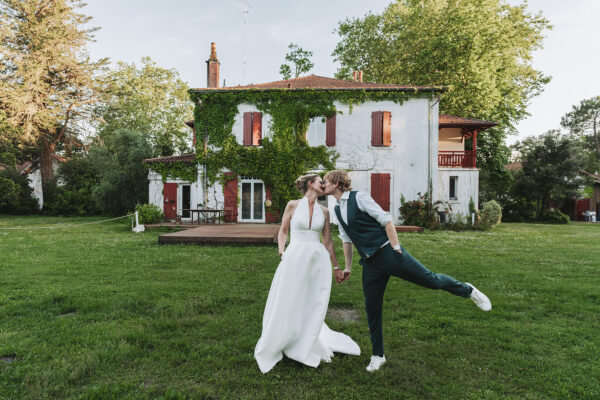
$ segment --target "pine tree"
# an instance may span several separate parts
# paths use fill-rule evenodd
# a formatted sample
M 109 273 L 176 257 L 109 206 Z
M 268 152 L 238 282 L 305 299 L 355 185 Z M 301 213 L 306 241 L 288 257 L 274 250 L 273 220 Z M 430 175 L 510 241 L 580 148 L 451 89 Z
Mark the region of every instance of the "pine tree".
M 19 129 L 19 145 L 36 145 L 39 150 L 39 158 L 43 184 L 53 180 L 52 155 L 57 150 L 77 143 L 82 127 L 78 124 L 89 114 L 92 104 L 98 100 L 98 85 L 94 77 L 103 70 L 108 60 L 91 61 L 86 49 L 87 43 L 93 40 L 93 32 L 97 29 L 85 27 L 91 18 L 76 11 L 85 4 L 77 0 L 0 0 L 0 107 L 6 114 L 8 122 Z

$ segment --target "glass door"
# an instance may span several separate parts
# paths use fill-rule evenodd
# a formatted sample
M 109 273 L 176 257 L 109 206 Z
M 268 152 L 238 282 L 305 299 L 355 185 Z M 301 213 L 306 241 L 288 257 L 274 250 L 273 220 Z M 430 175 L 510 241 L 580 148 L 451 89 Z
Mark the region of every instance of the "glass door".
M 262 181 L 257 179 L 246 179 L 242 178 L 240 183 L 241 185 L 241 198 L 239 214 L 241 216 L 240 221 L 243 222 L 265 222 L 264 209 L 264 185 Z

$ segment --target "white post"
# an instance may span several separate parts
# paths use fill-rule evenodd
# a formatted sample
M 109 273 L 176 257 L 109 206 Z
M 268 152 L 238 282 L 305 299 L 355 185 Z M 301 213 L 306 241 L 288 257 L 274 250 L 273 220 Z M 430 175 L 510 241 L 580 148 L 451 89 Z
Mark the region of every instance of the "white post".
M 475 213 L 472 213 L 471 215 L 471 219 L 472 225 L 474 225 L 475 219 Z
M 139 222 L 138 211 L 135 211 L 135 221 L 136 225 L 133 229 L 133 232 L 137 233 L 142 232 L 146 229 L 145 228 L 144 225 L 139 225 Z

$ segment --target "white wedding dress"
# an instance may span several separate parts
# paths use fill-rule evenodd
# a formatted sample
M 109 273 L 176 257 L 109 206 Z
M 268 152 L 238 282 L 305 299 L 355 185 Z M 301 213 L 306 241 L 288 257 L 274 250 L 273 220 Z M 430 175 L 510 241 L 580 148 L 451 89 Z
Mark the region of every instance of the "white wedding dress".
M 272 369 L 282 358 L 284 354 L 289 358 L 312 367 L 317 367 L 321 361 L 330 362 L 334 352 L 338 352 L 360 356 L 360 348 L 349 336 L 331 330 L 324 322 L 329 300 L 332 280 L 332 269 L 328 252 L 320 241 L 320 234 L 325 221 L 324 213 L 317 203 L 314 207 L 312 221 L 309 226 L 309 211 L 308 200 L 305 196 L 299 202 L 290 222 L 291 240 L 274 275 L 264 312 L 262 334 L 256 346 L 254 355 L 261 371 L 265 373 Z

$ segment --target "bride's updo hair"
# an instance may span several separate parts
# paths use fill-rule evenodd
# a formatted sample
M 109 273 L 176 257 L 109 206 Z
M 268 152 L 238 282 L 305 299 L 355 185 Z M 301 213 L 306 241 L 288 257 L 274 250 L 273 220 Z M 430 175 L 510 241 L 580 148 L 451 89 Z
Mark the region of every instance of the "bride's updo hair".
M 317 177 L 320 175 L 316 174 L 308 174 L 300 177 L 296 179 L 295 184 L 296 188 L 303 194 L 307 192 L 309 184 L 314 182 Z

